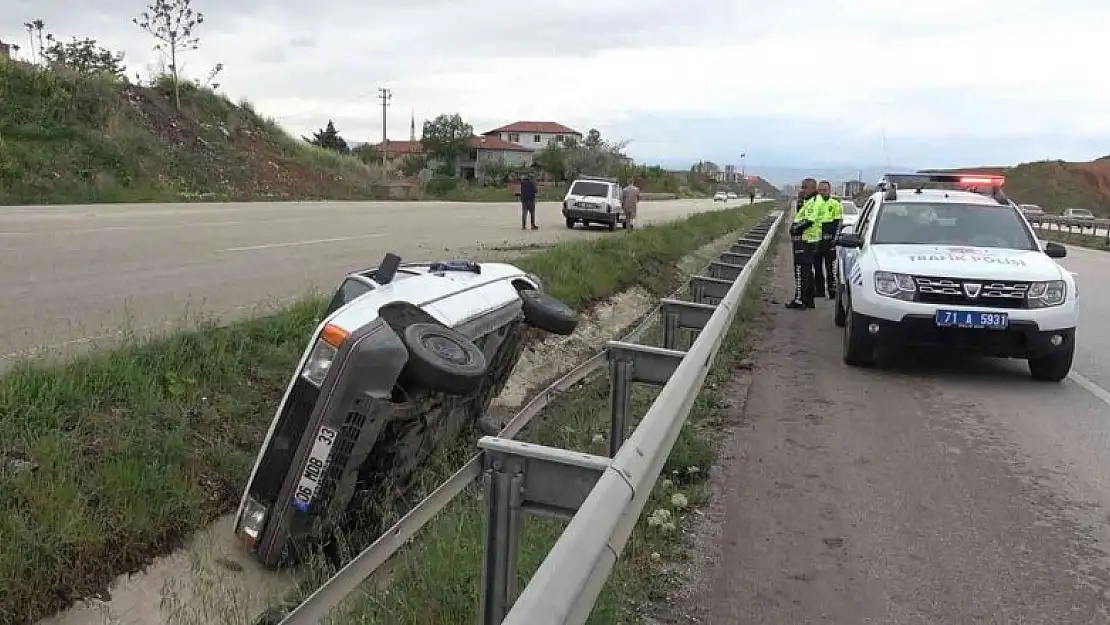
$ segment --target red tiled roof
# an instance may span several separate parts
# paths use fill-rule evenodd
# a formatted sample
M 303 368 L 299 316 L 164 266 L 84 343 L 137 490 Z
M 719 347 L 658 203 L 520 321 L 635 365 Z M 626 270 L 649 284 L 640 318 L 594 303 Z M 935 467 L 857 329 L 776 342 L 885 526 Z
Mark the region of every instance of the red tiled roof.
M 529 121 L 519 121 L 482 133 L 487 135 L 496 133 L 507 132 L 521 133 L 568 134 L 582 136 L 581 133 L 563 125 L 555 122 Z
M 531 149 L 512 143 L 503 140 L 494 136 L 475 136 L 470 138 L 469 143 L 469 147 L 477 149 L 522 152 L 532 152 Z
M 424 149 L 420 141 L 401 141 L 387 140 L 383 148 L 383 143 L 373 144 L 373 148 L 378 151 L 386 151 L 390 155 L 398 155 L 419 154 L 423 153 Z

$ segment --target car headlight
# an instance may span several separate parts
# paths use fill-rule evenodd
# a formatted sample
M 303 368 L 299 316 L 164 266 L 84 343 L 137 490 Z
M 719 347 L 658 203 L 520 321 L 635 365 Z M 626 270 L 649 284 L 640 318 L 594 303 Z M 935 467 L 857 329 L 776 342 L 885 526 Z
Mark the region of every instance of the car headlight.
M 916 291 L 916 287 L 912 277 L 910 275 L 881 271 L 877 271 L 874 275 L 874 287 L 877 294 L 887 297 L 908 301 L 912 300 Z
M 254 500 L 253 498 L 247 497 L 243 512 L 238 529 L 240 537 L 253 548 L 262 532 L 268 513 L 268 507 L 265 505 Z
M 1027 301 L 1030 308 L 1037 308 L 1059 306 L 1065 302 L 1067 293 L 1066 282 L 1059 280 L 1055 281 L 1039 282 L 1032 283 L 1027 293 Z
M 330 324 L 325 326 L 307 359 L 302 370 L 302 377 L 317 387 L 321 386 L 337 355 L 339 348 L 349 335 L 346 331 Z

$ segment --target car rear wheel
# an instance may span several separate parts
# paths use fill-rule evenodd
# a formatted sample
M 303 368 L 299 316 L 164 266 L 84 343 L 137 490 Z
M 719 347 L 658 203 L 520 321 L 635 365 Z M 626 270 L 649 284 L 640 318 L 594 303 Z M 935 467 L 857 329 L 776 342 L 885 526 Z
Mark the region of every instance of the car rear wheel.
M 571 335 L 577 327 L 578 315 L 576 311 L 561 301 L 545 293 L 532 289 L 524 289 L 519 292 L 522 301 L 522 305 L 525 321 L 530 325 L 544 331 L 560 335 Z
M 480 386 L 487 369 L 487 361 L 482 351 L 472 342 L 460 333 L 448 327 L 431 323 L 414 323 L 404 329 L 403 338 L 409 353 L 408 370 L 413 379 L 419 384 L 433 391 L 459 395 L 464 395 L 474 391 Z
M 1028 359 L 1028 363 L 1031 375 L 1035 380 L 1051 382 L 1058 382 L 1066 378 L 1072 366 L 1074 355 L 1074 342 L 1072 342 L 1064 349 L 1044 357 Z

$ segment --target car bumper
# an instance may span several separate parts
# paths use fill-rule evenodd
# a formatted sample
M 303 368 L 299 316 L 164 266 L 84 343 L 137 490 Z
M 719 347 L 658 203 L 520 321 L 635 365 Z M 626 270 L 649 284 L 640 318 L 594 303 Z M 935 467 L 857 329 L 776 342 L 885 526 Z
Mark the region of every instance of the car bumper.
M 600 223 L 618 223 L 621 219 L 621 213 L 617 212 L 611 212 L 580 208 L 572 207 L 562 209 L 562 213 L 565 218 Z
M 1043 330 L 1035 321 L 1015 319 L 1010 321 L 1007 328 L 1002 330 L 941 327 L 937 326 L 933 314 L 907 314 L 897 321 L 856 313 L 857 317 L 852 321 L 868 327 L 868 333 L 877 344 L 910 347 L 928 347 L 952 349 L 987 356 L 1007 358 L 1035 358 L 1045 356 L 1069 348 L 1075 340 L 1075 327 Z

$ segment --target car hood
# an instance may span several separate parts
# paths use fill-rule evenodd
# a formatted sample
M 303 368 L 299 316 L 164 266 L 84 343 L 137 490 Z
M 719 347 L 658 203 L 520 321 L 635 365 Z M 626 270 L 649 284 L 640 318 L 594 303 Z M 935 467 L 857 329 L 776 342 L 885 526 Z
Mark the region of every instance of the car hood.
M 1059 280 L 1062 276 L 1061 267 L 1043 252 L 960 246 L 910 245 L 881 244 L 872 246 L 878 269 L 899 273 L 940 277 L 1012 280 Z

